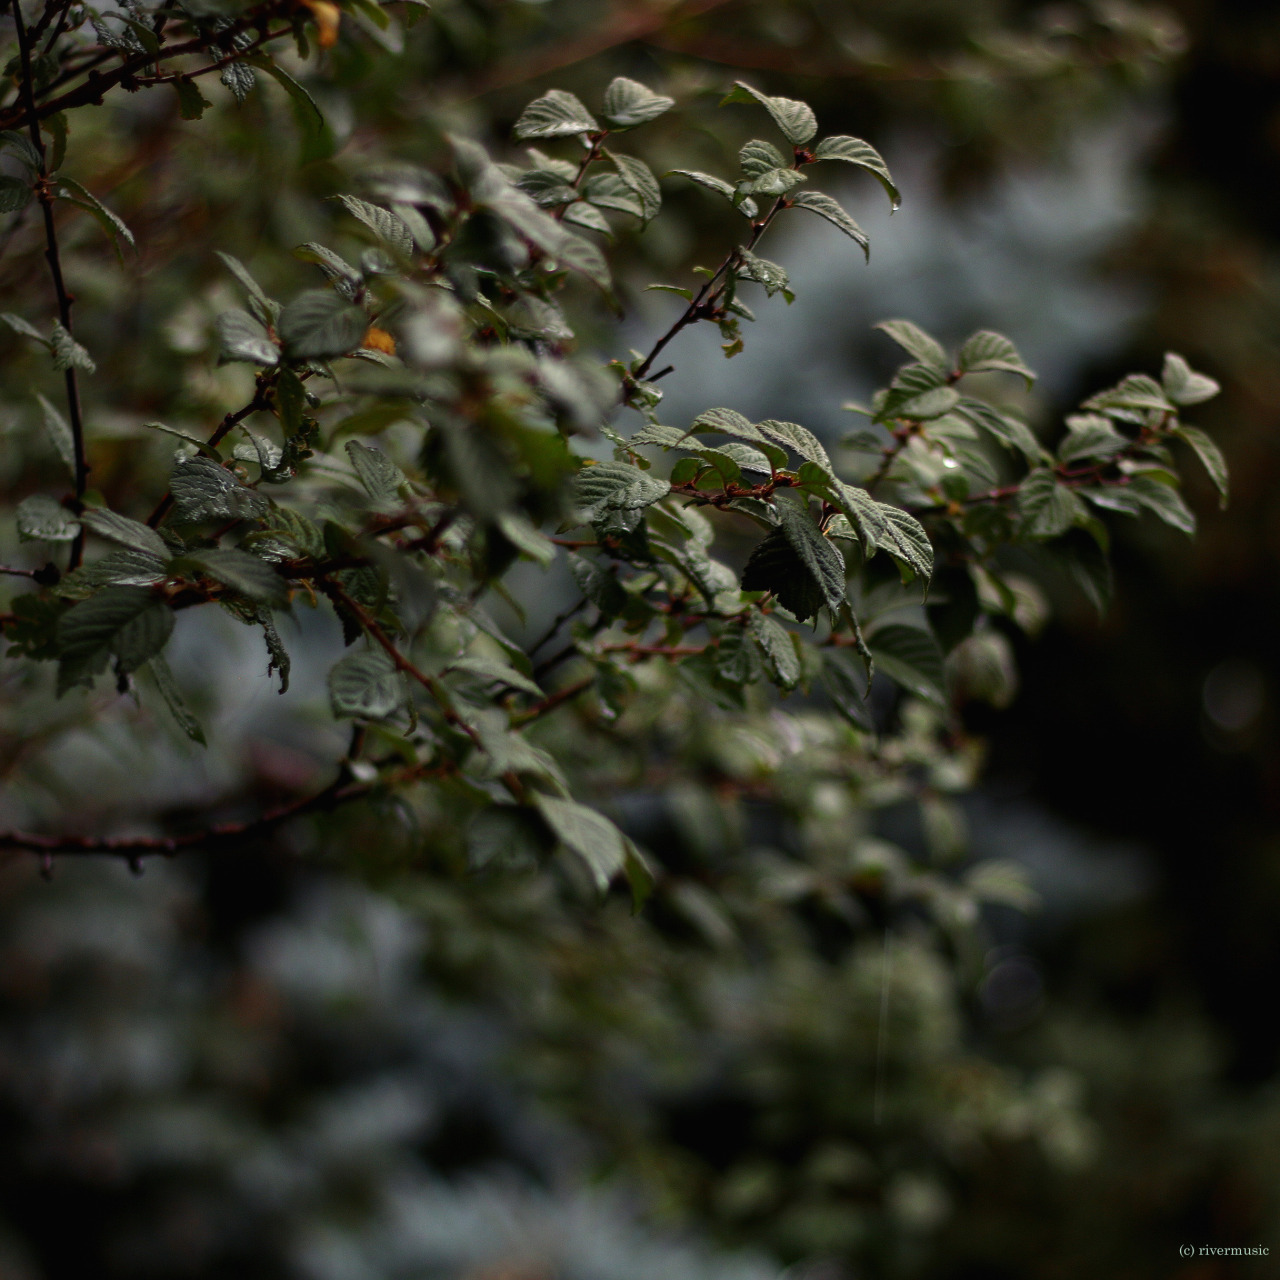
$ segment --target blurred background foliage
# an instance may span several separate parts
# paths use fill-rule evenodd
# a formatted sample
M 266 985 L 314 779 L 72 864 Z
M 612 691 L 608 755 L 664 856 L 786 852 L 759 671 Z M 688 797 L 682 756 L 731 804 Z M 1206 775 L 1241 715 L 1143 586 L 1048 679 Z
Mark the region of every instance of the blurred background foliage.
M 94 483 L 126 509 L 152 497 L 169 451 L 156 439 L 151 472 L 137 465 L 143 417 L 204 430 L 250 390 L 243 367 L 213 368 L 213 317 L 235 300 L 211 249 L 237 254 L 273 292 L 311 283 L 292 246 L 341 236 L 332 195 L 372 152 L 431 160 L 447 127 L 472 133 L 500 153 L 525 102 L 552 84 L 593 101 L 613 74 L 633 75 L 680 100 L 642 142 L 653 168 L 724 169 L 751 126 L 714 104 L 735 77 L 811 101 L 826 128 L 873 139 L 901 179 L 905 208 L 891 223 L 857 190 L 850 201 L 874 241 L 871 267 L 837 265 L 821 233 L 783 243 L 802 304 L 770 311 L 735 362 L 692 337 L 669 391 L 673 414 L 714 402 L 707 388 L 732 385 L 735 405 L 836 430 L 838 402 L 875 384 L 890 357 L 866 323 L 902 313 L 949 340 L 980 323 L 1008 332 L 1045 377 L 1032 410 L 1048 422 L 1093 389 L 1176 348 L 1224 385 L 1201 419 L 1224 446 L 1234 477 L 1231 511 L 1206 515 L 1196 544 L 1147 523 L 1118 530 L 1116 603 L 1103 620 L 1070 595 L 1035 644 L 1017 643 L 1021 692 L 1008 708 L 965 707 L 989 755 L 981 788 L 923 832 L 889 808 L 879 834 L 909 848 L 958 842 L 1023 863 L 1042 901 L 1031 913 L 987 908 L 988 949 L 944 963 L 912 930 L 841 918 L 840 895 L 741 852 L 755 842 L 702 766 L 748 772 L 780 741 L 799 779 L 826 748 L 802 712 L 774 716 L 740 742 L 694 741 L 663 811 L 631 815 L 670 865 L 737 867 L 722 899 L 687 891 L 633 919 L 620 902 L 574 905 L 535 879 L 462 875 L 450 840 L 421 851 L 406 815 L 368 804 L 243 847 L 147 869 L 60 863 L 48 884 L 24 861 L 4 870 L 0 973 L 0 1275 L 17 1280 L 93 1275 L 636 1279 L 905 1277 L 1214 1276 L 1228 1264 L 1176 1258 L 1180 1244 L 1280 1244 L 1279 1034 L 1264 995 L 1280 980 L 1276 614 L 1279 610 L 1280 19 L 1266 3 L 1028 4 L 943 0 L 688 0 L 684 3 L 442 0 L 383 31 L 351 15 L 320 65 L 298 66 L 329 119 L 333 153 L 302 164 L 287 101 L 273 89 L 187 122 L 160 88 L 73 115 L 68 171 L 119 209 L 143 248 L 126 271 L 82 214 L 66 219 L 63 248 L 84 339 L 99 359 L 89 410 Z M 282 719 L 264 682 L 242 675 L 258 643 L 228 621 L 214 646 L 179 628 L 175 663 L 230 747 L 203 755 L 109 717 L 91 733 L 60 706 L 55 750 L 33 735 L 11 662 L 0 723 L 5 818 L 101 824 L 119 811 L 263 803 L 308 786 L 341 749 L 323 706 L 323 673 L 339 642 L 322 628 L 309 636 Z M 635 274 L 621 288 L 636 346 L 661 328 L 639 285 L 723 250 L 726 214 L 692 190 L 668 190 L 669 213 L 626 249 Z M 18 497 L 49 482 L 58 460 L 40 440 L 28 393 L 48 377 L 25 345 L 0 334 L 0 477 Z M 7 298 L 36 287 L 43 248 L 33 217 L 7 226 L 0 284 Z M 799 817 L 818 849 L 863 820 L 844 798 L 801 791 Z

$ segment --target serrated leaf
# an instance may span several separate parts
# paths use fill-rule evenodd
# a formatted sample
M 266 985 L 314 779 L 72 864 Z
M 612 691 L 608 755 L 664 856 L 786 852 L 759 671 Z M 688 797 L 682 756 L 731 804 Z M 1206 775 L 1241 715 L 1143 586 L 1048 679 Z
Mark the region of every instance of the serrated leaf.
M 1175 405 L 1187 406 L 1203 402 L 1216 396 L 1220 391 L 1220 385 L 1208 376 L 1192 371 L 1185 359 L 1178 354 L 1170 352 L 1165 355 L 1162 377 L 1162 387 L 1169 400 Z
M 755 425 L 760 434 L 797 454 L 803 459 L 818 466 L 831 480 L 835 481 L 835 473 L 825 449 L 815 435 L 799 424 L 769 419 Z
M 766 95 L 746 83 L 738 81 L 732 91 L 722 99 L 722 104 L 756 102 L 765 107 L 785 138 L 794 146 L 801 146 L 811 140 L 817 131 L 817 120 L 811 108 L 802 101 Z
M 1069 432 L 1058 447 L 1058 458 L 1064 464 L 1086 458 L 1110 458 L 1129 443 L 1125 437 L 1116 430 L 1109 419 L 1101 414 L 1071 415 L 1067 420 Z
M 320 108 L 306 88 L 263 53 L 245 54 L 245 60 L 274 78 L 288 95 L 301 140 L 300 162 L 304 164 L 327 157 L 333 151 L 334 141 Z
M 180 77 L 170 81 L 177 94 L 180 117 L 185 120 L 199 120 L 207 109 L 214 105 L 204 97 L 199 87 L 193 79 Z
M 243 104 L 249 93 L 256 84 L 256 74 L 253 68 L 246 63 L 237 60 L 230 63 L 222 69 L 219 77 L 222 84 L 230 90 L 238 104 Z
M 14 332 L 22 336 L 28 337 L 51 349 L 52 345 L 50 339 L 41 333 L 33 324 L 13 312 L 0 313 L 0 323 L 4 324 Z
M 333 198 L 340 202 L 349 213 L 374 233 L 376 237 L 396 253 L 406 258 L 412 257 L 415 250 L 415 241 L 411 230 L 400 216 L 381 207 L 349 195 L 339 195 Z
M 167 559 L 142 551 L 130 548 L 124 548 L 109 553 L 62 576 L 54 588 L 58 595 L 69 598 L 83 599 L 95 594 L 106 586 L 151 586 L 164 580 L 168 575 Z
M 109 541 L 167 560 L 171 554 L 167 546 L 155 530 L 139 522 L 104 508 L 92 508 L 84 511 L 79 519 L 86 529 Z
M 543 697 L 543 690 L 530 678 L 509 665 L 492 659 L 469 656 L 453 661 L 447 670 L 461 672 L 486 682 L 498 682 L 531 695 L 537 698 Z
M 1063 533 L 1086 515 L 1079 495 L 1059 481 L 1052 469 L 1041 466 L 1030 472 L 1019 487 L 1016 503 L 1024 535 L 1035 538 L 1053 538 Z
M 53 322 L 50 342 L 54 368 L 60 371 L 71 369 L 79 369 L 89 373 L 96 372 L 96 366 L 88 351 L 65 329 L 58 319 Z
M 244 486 L 230 472 L 208 457 L 198 456 L 187 459 L 176 458 L 170 477 L 170 489 L 177 514 L 182 520 L 190 522 L 214 519 L 240 519 L 261 518 L 271 510 L 271 504 L 266 497 Z
M 42 409 L 44 427 L 59 456 L 64 463 L 73 480 L 77 478 L 77 472 L 73 434 L 69 425 L 58 409 L 43 395 L 43 394 L 36 392 L 36 398 Z
M 1192 426 L 1180 424 L 1171 429 L 1173 434 L 1191 446 L 1202 463 L 1219 493 L 1221 509 L 1226 509 L 1229 496 L 1229 480 L 1226 462 L 1217 444 L 1202 430 Z
M 217 255 L 245 291 L 248 297 L 250 307 L 256 317 L 264 324 L 273 324 L 281 310 L 280 304 L 269 298 L 238 259 L 226 253 L 217 250 Z
M 861 229 L 839 204 L 835 199 L 825 193 L 817 191 L 803 191 L 790 198 L 794 207 L 806 209 L 830 222 L 862 247 L 865 255 L 869 261 L 869 241 Z
M 1021 453 L 1028 462 L 1034 465 L 1041 457 L 1041 447 L 1028 425 L 1012 415 L 1000 412 L 986 402 L 969 398 L 961 398 L 954 407 L 954 411 L 964 419 L 991 435 L 1002 444 Z
M 851 658 L 847 652 L 839 649 L 825 649 L 822 653 L 822 683 L 838 712 L 848 721 L 862 731 L 875 733 L 876 727 L 866 700 L 869 684 L 864 664 Z
M 173 564 L 175 571 L 184 570 L 189 563 L 230 589 L 257 602 L 271 606 L 282 606 L 288 603 L 289 590 L 288 583 L 266 562 L 246 552 L 235 549 L 214 548 L 187 555 Z
M 20 540 L 42 540 L 54 542 L 72 541 L 80 531 L 80 525 L 72 513 L 51 497 L 40 494 L 33 494 L 24 499 L 18 506 L 16 512 L 16 523 Z
M 740 278 L 751 280 L 764 288 L 770 298 L 781 291 L 788 303 L 794 300 L 787 271 L 777 264 L 757 256 L 749 251 L 740 249 L 738 255 L 741 264 L 738 270 Z
M 583 198 L 594 206 L 628 214 L 639 219 L 644 219 L 644 209 L 639 199 L 617 172 L 603 171 L 590 176 L 581 189 Z
M 359 347 L 368 326 L 368 318 L 363 309 L 353 305 L 330 290 L 310 290 L 299 295 L 284 307 L 277 322 L 277 328 L 287 356 L 294 360 L 326 359 L 344 355 Z
M 521 514 L 514 512 L 504 512 L 497 516 L 495 522 L 500 532 L 521 554 L 545 567 L 549 566 L 556 557 L 556 545 Z
M 558 841 L 583 861 L 590 872 L 600 892 L 605 892 L 614 877 L 625 869 L 631 845 L 621 831 L 603 815 L 576 802 L 540 794 L 534 797 L 535 806 Z
M 205 734 L 199 720 L 190 710 L 182 696 L 169 665 L 161 654 L 156 654 L 145 663 L 143 669 L 150 675 L 157 690 L 160 694 L 176 724 L 190 740 L 202 746 L 207 745 Z
M 563 217 L 563 222 L 590 230 L 609 237 L 613 236 L 613 229 L 603 214 L 594 205 L 583 200 L 577 200 L 566 208 Z
M 918 361 L 944 378 L 950 373 L 951 365 L 945 351 L 938 341 L 907 319 L 881 321 L 873 327 L 885 333 Z
M 245 362 L 260 366 L 273 366 L 279 362 L 280 350 L 271 340 L 263 324 L 245 311 L 234 309 L 220 314 L 215 322 L 219 341 L 218 365 L 233 362 Z
M 296 258 L 318 265 L 339 295 L 348 302 L 356 302 L 364 290 L 364 279 L 361 273 L 340 255 L 317 242 L 311 241 L 297 246 L 293 252 Z
M 597 246 L 561 228 L 561 236 L 552 252 L 564 266 L 585 276 L 602 289 L 608 289 L 611 279 L 607 261 Z
M 737 188 L 738 194 L 755 195 L 771 197 L 784 195 L 795 187 L 808 181 L 805 175 L 789 167 L 785 167 L 766 171 L 753 179 L 742 182 Z
M 772 681 L 784 690 L 791 690 L 799 682 L 801 674 L 800 660 L 790 632 L 773 617 L 753 610 L 749 616 L 749 628 L 753 638 L 761 650 Z
M 932 634 L 919 628 L 898 624 L 881 627 L 867 637 L 867 644 L 878 668 L 911 693 L 938 705 L 945 705 L 945 678 L 943 654 Z
M 781 525 L 754 549 L 743 574 L 742 587 L 745 591 L 766 590 L 774 592 L 779 602 L 801 621 L 815 617 L 824 603 L 835 613 L 845 599 L 845 571 L 843 557 L 831 541 L 824 537 L 807 514 L 788 503 L 779 503 L 776 510 Z
M 991 331 L 982 330 L 971 335 L 962 346 L 959 353 L 959 368 L 966 373 L 990 371 L 1001 371 L 1013 373 L 1024 378 L 1029 389 L 1035 381 L 1037 375 L 1028 368 L 1012 342 L 1002 335 Z
M 40 154 L 28 136 L 15 130 L 0 131 L 0 147 L 9 149 L 33 174 L 39 172 L 42 166 Z
M 608 157 L 614 165 L 623 183 L 636 197 L 641 207 L 643 219 L 648 222 L 660 211 L 662 201 L 659 183 L 647 164 L 635 157 L 609 152 Z
M 606 510 L 644 507 L 667 496 L 672 488 L 668 481 L 652 476 L 627 463 L 601 463 L 581 468 L 575 475 L 573 485 L 574 500 L 584 523 L 593 522 Z
M 1196 517 L 1190 510 L 1179 492 L 1175 488 L 1148 475 L 1140 474 L 1132 477 L 1126 491 L 1144 507 L 1151 511 L 1167 524 L 1189 535 L 1194 535 L 1197 525 Z
M 606 88 L 602 104 L 602 115 L 607 125 L 614 131 L 626 130 L 648 122 L 659 117 L 675 105 L 674 99 L 657 93 L 640 83 L 625 77 L 615 77 Z
M 354 469 L 364 488 L 375 502 L 386 504 L 398 503 L 399 489 L 407 482 L 404 474 L 398 466 L 379 449 L 351 440 L 346 443 L 345 448 Z
M 400 674 L 390 657 L 380 648 L 371 648 L 343 656 L 329 672 L 328 681 L 331 707 L 335 717 L 381 719 L 392 715 L 406 700 L 406 690 Z
M 529 196 L 541 208 L 548 208 L 569 203 L 577 199 L 578 192 L 571 182 L 562 177 L 557 172 L 541 169 L 534 169 L 523 172 L 516 181 L 517 188 Z
M 514 133 L 518 139 L 567 137 L 577 134 L 598 132 L 599 126 L 582 102 L 574 95 L 564 90 L 555 89 L 529 103 L 515 124 Z
M 907 512 L 891 504 L 877 504 L 885 525 L 879 536 L 879 547 L 916 575 L 928 582 L 933 574 L 934 556 L 933 547 L 923 526 Z
M 760 428 L 735 411 L 727 408 L 714 408 L 705 411 L 696 418 L 690 430 L 694 434 L 719 433 L 754 444 L 764 454 L 774 467 L 786 467 L 789 461 L 787 451 L 772 439 Z
M 890 199 L 892 212 L 902 204 L 900 194 L 882 157 L 876 149 L 862 139 L 845 135 L 834 135 L 822 139 L 814 149 L 814 161 L 834 160 L 849 163 L 870 173 L 879 181 Z
M 104 205 L 77 181 L 60 174 L 57 179 L 59 195 L 91 213 L 107 233 L 122 260 L 118 242 L 122 240 L 136 251 L 136 244 L 132 233 L 122 219 Z
M 1111 409 L 1169 411 L 1172 407 L 1161 386 L 1147 375 L 1129 375 L 1114 387 L 1096 394 L 1085 401 L 1083 405 L 1085 409 L 1104 411 Z
M 91 684 L 93 677 L 104 669 L 113 654 L 124 671 L 131 671 L 160 652 L 173 629 L 173 612 L 156 600 L 151 591 L 143 587 L 119 586 L 110 587 L 75 605 L 59 618 L 56 631 L 59 654 L 58 696 L 77 684 Z
M 10 175 L 0 175 L 0 214 L 15 212 L 22 209 L 31 201 L 33 193 L 31 185 L 26 181 Z
M 715 176 L 704 172 L 681 169 L 670 170 L 670 173 L 686 177 L 698 184 L 721 195 L 737 208 L 740 213 L 749 218 L 754 217 L 758 211 L 754 202 L 748 199 L 739 201 L 737 190 L 733 185 Z
M 746 178 L 755 179 L 770 171 L 787 167 L 789 161 L 780 151 L 769 142 L 761 140 L 753 140 L 746 143 L 739 151 L 739 157 L 742 170 Z

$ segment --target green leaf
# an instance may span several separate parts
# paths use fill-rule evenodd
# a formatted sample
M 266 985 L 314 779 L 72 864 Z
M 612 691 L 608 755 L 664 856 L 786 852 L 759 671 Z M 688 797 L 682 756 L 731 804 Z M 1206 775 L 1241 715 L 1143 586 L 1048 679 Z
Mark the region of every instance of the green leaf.
M 674 99 L 654 92 L 639 82 L 621 76 L 613 79 L 605 90 L 602 106 L 603 118 L 611 130 L 618 131 L 629 129 L 656 119 L 675 105 Z
M 506 663 L 485 658 L 469 656 L 453 661 L 446 670 L 461 672 L 485 682 L 498 682 L 531 695 L 538 699 L 544 697 L 543 691 L 534 681 Z
M 748 591 L 764 590 L 773 592 L 780 603 L 802 622 L 815 617 L 823 603 L 835 613 L 846 598 L 844 559 L 831 541 L 824 537 L 807 514 L 789 503 L 780 503 L 776 506 L 781 526 L 771 533 L 753 550 L 743 574 L 742 589 Z
M 869 260 L 869 241 L 861 229 L 839 204 L 835 199 L 825 193 L 816 191 L 803 191 L 790 198 L 794 207 L 806 209 L 827 220 L 852 239 L 863 248 L 865 257 Z
M 671 490 L 670 482 L 650 475 L 627 463 L 600 463 L 581 468 L 575 475 L 573 483 L 573 496 L 583 523 L 591 523 L 607 510 L 626 508 L 641 508 L 666 497 Z
M 766 438 L 798 454 L 801 458 L 818 466 L 830 480 L 835 480 L 835 473 L 826 451 L 816 436 L 799 424 L 774 420 L 765 420 L 755 425 L 758 432 Z
M 772 97 L 764 94 L 744 82 L 737 81 L 733 90 L 723 98 L 721 104 L 757 102 L 765 108 L 785 138 L 794 146 L 802 146 L 813 138 L 817 131 L 817 120 L 811 108 L 804 102 L 781 97 Z
M 1146 410 L 1169 411 L 1172 407 L 1161 386 L 1147 375 L 1129 375 L 1114 387 L 1096 394 L 1085 401 L 1083 408 L 1102 411 L 1111 410 Z
M 15 212 L 25 207 L 32 199 L 32 188 L 27 181 L 8 175 L 0 175 L 0 214 Z
M 314 263 L 319 266 L 338 294 L 348 302 L 356 302 L 362 295 L 365 283 L 362 274 L 339 254 L 316 242 L 310 241 L 294 247 L 293 255 L 300 260 Z
M 1162 387 L 1169 400 L 1175 405 L 1188 406 L 1203 402 L 1216 396 L 1220 390 L 1219 384 L 1208 376 L 1192 371 L 1185 359 L 1178 354 L 1170 352 L 1165 355 L 1162 377 Z
M 1035 465 L 1041 458 L 1041 446 L 1028 425 L 1012 415 L 998 411 L 986 402 L 970 398 L 961 398 L 954 407 L 954 411 L 968 422 L 985 431 L 1006 447 L 1019 451 L 1030 464 Z
M 540 208 L 549 208 L 570 203 L 578 198 L 578 192 L 571 182 L 556 172 L 544 169 L 532 169 L 521 174 L 516 183 L 518 189 L 531 197 Z
M 212 103 L 205 99 L 199 87 L 192 78 L 180 78 L 170 81 L 177 94 L 180 117 L 185 120 L 199 120 Z
M 174 562 L 172 567 L 175 571 L 185 571 L 189 564 L 232 590 L 255 601 L 272 606 L 287 605 L 289 593 L 288 583 L 266 562 L 251 554 L 235 549 L 216 548 L 189 554 Z
M 1116 430 L 1109 419 L 1104 416 L 1095 414 L 1071 415 L 1067 420 L 1068 434 L 1059 445 L 1058 458 L 1064 464 L 1087 458 L 1109 458 L 1116 454 L 1130 442 Z
M 751 634 L 763 654 L 772 681 L 784 690 L 791 690 L 799 682 L 801 674 L 800 659 L 791 633 L 773 617 L 754 610 L 749 615 L 749 626 Z
M 334 148 L 334 141 L 320 108 L 307 90 L 268 56 L 261 53 L 245 54 L 245 61 L 270 75 L 282 86 L 289 98 L 301 139 L 300 163 L 304 164 L 330 156 Z
M 945 679 L 943 655 L 934 637 L 928 632 L 917 627 L 895 624 L 880 628 L 868 636 L 867 642 L 877 666 L 901 686 L 917 696 L 938 705 L 945 705 Z
M 787 467 L 789 460 L 787 450 L 776 443 L 761 429 L 733 410 L 725 408 L 714 408 L 705 411 L 696 418 L 690 430 L 694 434 L 720 433 L 749 442 L 759 448 L 774 467 Z M 774 426 L 783 426 L 774 422 Z
M 1172 434 L 1189 444 L 1195 452 L 1208 473 L 1219 493 L 1221 510 L 1227 508 L 1229 494 L 1229 482 L 1227 466 L 1221 451 L 1215 442 L 1202 430 L 1192 426 L 1181 424 L 1172 428 Z
M 704 172 L 681 169 L 674 169 L 669 173 L 683 176 L 721 195 L 731 203 L 747 218 L 753 218 L 759 212 L 755 202 L 749 199 L 739 199 L 737 188 L 722 179 Z
M 107 554 L 62 576 L 54 588 L 57 594 L 64 597 L 78 599 L 88 598 L 107 586 L 129 586 L 150 587 L 169 577 L 167 559 L 131 548 L 123 548 Z
M 16 333 L 22 336 L 28 337 L 40 343 L 48 349 L 53 348 L 50 339 L 43 335 L 33 324 L 12 312 L 0 313 L 0 321 Z
M 132 671 L 160 652 L 173 629 L 173 613 L 157 600 L 147 587 L 118 586 L 108 588 L 70 608 L 58 621 L 56 634 L 59 653 L 58 696 L 78 684 L 91 685 L 93 677 L 104 669 L 110 657 L 114 655 L 123 671 Z
M 607 152 L 608 158 L 614 165 L 623 183 L 636 197 L 641 207 L 643 219 L 647 222 L 660 211 L 662 200 L 659 184 L 649 167 L 642 161 L 630 156 Z
M 631 189 L 622 179 L 618 173 L 601 171 L 590 176 L 581 189 L 582 196 L 594 206 L 621 212 L 640 219 L 644 218 L 644 207 Z
M 51 175 L 56 174 L 64 162 L 69 132 L 69 126 L 65 111 L 59 111 L 41 120 L 41 129 L 50 135 L 52 142 L 52 149 L 48 156 L 47 171 Z
M 886 163 L 876 149 L 861 139 L 845 135 L 834 135 L 822 139 L 813 151 L 815 161 L 837 160 L 854 165 L 872 174 L 880 183 L 887 193 L 891 203 L 891 210 L 895 212 L 901 203 L 900 193 L 893 181 Z
M 822 683 L 838 712 L 858 729 L 874 734 L 876 727 L 866 700 L 869 683 L 863 664 L 851 658 L 847 651 L 833 648 L 822 651 Z
M 411 258 L 415 250 L 415 239 L 409 227 L 399 215 L 353 196 L 339 195 L 333 198 L 342 203 L 349 213 L 373 232 L 378 239 L 403 258 Z
M 576 200 L 565 209 L 563 222 L 591 230 L 609 237 L 613 237 L 613 230 L 603 213 L 593 205 L 583 200 Z
M 54 368 L 60 371 L 76 368 L 91 374 L 96 371 L 96 366 L 88 351 L 63 326 L 59 320 L 55 320 L 52 327 L 51 342 Z
M 169 549 L 158 533 L 146 525 L 104 508 L 92 508 L 84 511 L 79 519 L 86 529 L 104 539 L 167 561 L 170 556 Z
M 244 311 L 234 309 L 218 315 L 216 325 L 219 342 L 218 365 L 233 362 L 244 362 L 262 366 L 273 366 L 278 363 L 280 353 L 262 323 Z
M 1051 468 L 1041 467 L 1030 472 L 1019 487 L 1016 503 L 1018 512 L 1022 520 L 1022 531 L 1026 536 L 1043 539 L 1057 537 L 1086 516 L 1080 496 L 1059 481 Z
M 944 378 L 950 373 L 951 364 L 941 344 L 910 321 L 900 319 L 880 322 L 873 327 L 885 333 L 918 361 Z
M 136 245 L 132 232 L 119 216 L 110 210 L 78 182 L 60 174 L 57 180 L 60 189 L 57 194 L 91 213 L 106 232 L 122 261 L 124 256 L 120 251 L 121 239 L 136 251 Z
M 583 861 L 590 872 L 600 892 L 605 892 L 614 877 L 625 869 L 632 843 L 603 814 L 572 801 L 539 794 L 534 797 L 535 806 L 558 841 Z
M 383 504 L 397 504 L 399 500 L 399 491 L 407 482 L 403 472 L 386 454 L 377 448 L 366 446 L 354 439 L 346 443 L 345 448 L 354 469 L 363 486 L 374 501 Z
M 959 353 L 959 368 L 966 373 L 990 371 L 1003 371 L 1016 374 L 1024 378 L 1029 390 L 1037 376 L 1028 368 L 1012 342 L 1007 338 L 995 332 L 983 330 L 972 334 L 962 346 Z
M 406 700 L 405 684 L 391 658 L 380 648 L 370 648 L 346 655 L 335 664 L 328 677 L 331 708 L 335 717 L 379 719 L 391 716 Z
M 737 189 L 739 194 L 758 195 L 769 197 L 784 195 L 795 187 L 808 181 L 805 175 L 789 167 L 784 167 L 763 172 L 758 176 L 742 183 Z
M 1170 485 L 1147 474 L 1140 474 L 1132 477 L 1126 489 L 1127 493 L 1169 525 L 1189 535 L 1194 535 L 1197 525 L 1196 516 L 1190 511 L 1179 492 Z
M 556 557 L 556 545 L 521 514 L 513 512 L 504 512 L 497 516 L 495 522 L 503 537 L 519 550 L 520 554 L 547 568 Z
M 44 427 L 59 456 L 64 463 L 73 480 L 77 477 L 77 473 L 73 433 L 69 425 L 58 409 L 42 394 L 37 392 L 36 397 L 42 409 Z
M 264 517 L 270 509 L 270 502 L 266 497 L 244 486 L 227 470 L 211 459 L 202 455 L 188 459 L 176 458 L 170 476 L 170 489 L 177 514 L 183 521 L 192 522 L 214 519 L 250 519 Z
M 599 126 L 582 102 L 574 95 L 566 91 L 555 89 L 529 103 L 515 124 L 514 133 L 518 139 L 567 137 L 577 134 L 598 132 Z
M 738 271 L 740 278 L 748 279 L 762 286 L 770 298 L 780 291 L 788 303 L 794 301 L 794 295 L 790 288 L 788 273 L 779 265 L 756 255 L 744 249 L 740 249 L 738 255 L 741 264 Z
M 203 746 L 207 745 L 203 729 L 199 721 L 190 710 L 182 696 L 168 663 L 161 654 L 156 654 L 145 663 L 142 669 L 148 673 L 177 725 L 189 739 Z
M 889 504 L 877 504 L 885 525 L 879 536 L 879 546 L 913 574 L 928 582 L 933 574 L 934 556 L 933 547 L 923 526 L 907 512 Z
M 80 531 L 80 525 L 73 514 L 52 498 L 41 494 L 33 494 L 24 499 L 17 507 L 16 520 L 19 537 L 22 541 L 41 540 L 56 542 L 72 541 Z
M 277 328 L 287 356 L 295 360 L 327 359 L 347 354 L 359 347 L 368 326 L 366 313 L 329 290 L 310 290 L 299 295 L 286 305 L 279 317 Z
M 572 575 L 583 595 L 607 617 L 614 617 L 625 608 L 629 598 L 614 574 L 601 566 L 575 553 L 570 553 L 567 558 Z
M 40 171 L 42 164 L 39 152 L 26 134 L 13 130 L 0 131 L 0 148 L 7 148 L 34 174 Z
M 756 179 L 768 172 L 787 167 L 789 161 L 773 144 L 762 140 L 753 140 L 746 143 L 740 150 L 739 155 L 742 171 L 747 178 Z
M 281 305 L 268 297 L 239 260 L 229 254 L 217 250 L 217 255 L 245 291 L 248 297 L 250 307 L 256 317 L 264 324 L 273 324 L 281 311 Z
M 554 256 L 566 267 L 583 275 L 603 289 L 608 289 L 611 279 L 608 265 L 601 251 L 593 244 L 561 228 L 561 235 L 552 251 Z
M 256 84 L 256 74 L 253 68 L 244 62 L 237 60 L 226 65 L 222 70 L 219 77 L 222 84 L 230 90 L 238 104 L 242 105 Z
M 886 421 L 899 417 L 924 421 L 940 417 L 957 407 L 960 401 L 959 393 L 948 382 L 945 374 L 932 364 L 912 363 L 901 368 L 894 378 L 888 393 L 876 414 L 876 421 Z

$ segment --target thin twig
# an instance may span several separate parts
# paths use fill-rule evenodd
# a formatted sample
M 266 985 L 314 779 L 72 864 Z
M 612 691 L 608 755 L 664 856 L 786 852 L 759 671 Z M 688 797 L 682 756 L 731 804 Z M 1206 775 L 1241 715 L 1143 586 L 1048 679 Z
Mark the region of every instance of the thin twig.
M 36 193 L 41 206 L 46 238 L 46 255 L 57 299 L 60 323 L 69 336 L 73 336 L 71 309 L 73 298 L 66 288 L 62 272 L 56 228 L 53 212 L 53 192 L 49 179 L 46 153 L 36 114 L 28 33 L 17 0 L 11 4 L 17 36 L 22 78 L 21 90 L 28 108 L 28 129 L 31 141 L 39 157 L 39 172 L 36 183 Z M 76 368 L 69 362 L 64 372 L 66 395 L 73 448 L 75 498 L 72 510 L 78 515 L 82 509 L 88 469 L 85 454 L 84 435 Z M 83 556 L 84 534 L 82 529 L 72 542 L 69 563 L 72 570 L 79 565 Z

